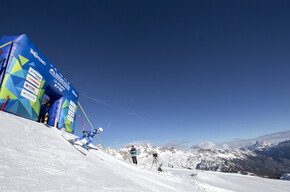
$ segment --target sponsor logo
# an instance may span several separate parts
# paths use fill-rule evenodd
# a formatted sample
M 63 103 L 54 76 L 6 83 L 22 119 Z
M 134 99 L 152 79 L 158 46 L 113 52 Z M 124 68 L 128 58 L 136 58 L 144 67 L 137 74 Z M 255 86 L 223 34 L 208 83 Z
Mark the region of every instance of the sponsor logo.
M 74 97 L 78 97 L 74 90 L 72 90 L 72 93 L 76 96 Z
M 72 122 L 73 122 L 75 115 L 75 110 L 76 104 L 72 101 L 70 101 L 70 103 L 67 119 Z
M 43 80 L 42 79 L 42 77 L 37 71 L 30 67 L 28 73 L 29 71 L 29 75 L 30 74 L 34 77 L 39 81 Z
M 38 81 L 33 77 L 29 74 L 27 74 L 26 80 L 38 88 L 40 87 L 40 82 Z
M 70 116 L 68 116 L 67 119 L 72 122 L 74 121 L 72 117 Z
M 23 88 L 21 92 L 21 96 L 22 96 L 26 98 L 35 103 L 37 99 L 37 97 L 33 94 L 29 92 L 24 89 Z
M 69 110 L 68 114 L 69 112 L 69 116 L 73 117 L 74 116 L 74 112 L 73 112 Z
M 69 108 L 69 110 L 73 112 L 74 113 L 75 112 L 75 108 L 74 107 L 70 105 Z
M 30 53 L 44 65 L 46 65 L 46 62 L 39 57 L 38 53 L 31 48 L 30 49 Z
M 26 81 L 25 80 L 24 87 L 25 88 L 36 95 L 38 95 L 39 89 L 38 89 Z
M 49 71 L 52 76 L 55 76 L 55 71 L 51 68 Z
M 75 108 L 76 104 L 72 101 L 70 101 L 70 105 Z
M 70 85 L 66 82 L 64 81 L 62 77 L 51 68 L 49 71 L 50 74 L 57 80 L 62 84 L 60 85 L 62 85 L 68 90 L 70 90 Z

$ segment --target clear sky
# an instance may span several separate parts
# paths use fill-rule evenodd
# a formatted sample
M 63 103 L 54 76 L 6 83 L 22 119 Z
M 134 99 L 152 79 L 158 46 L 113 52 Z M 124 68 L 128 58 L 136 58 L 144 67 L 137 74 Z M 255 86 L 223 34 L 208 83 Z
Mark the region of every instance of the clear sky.
M 238 138 L 251 138 L 262 135 L 290 129 L 290 1 L 283 0 L 275 1 L 262 0 L 224 1 L 179 1 L 164 0 L 124 1 L 119 0 L 89 1 L 80 0 L 76 1 L 34 1 L 27 0 L 23 1 L 0 1 L 1 19 L 0 36 L 27 34 L 41 51 L 62 73 L 80 93 L 79 100 L 94 126 L 105 128 L 100 138 L 105 146 L 119 147 L 131 142 L 142 141 L 160 145 L 170 143 L 191 145 L 206 141 L 217 142 L 228 141 Z M 78 121 L 76 134 L 80 134 L 81 128 Z M 85 117 L 78 111 L 84 122 Z

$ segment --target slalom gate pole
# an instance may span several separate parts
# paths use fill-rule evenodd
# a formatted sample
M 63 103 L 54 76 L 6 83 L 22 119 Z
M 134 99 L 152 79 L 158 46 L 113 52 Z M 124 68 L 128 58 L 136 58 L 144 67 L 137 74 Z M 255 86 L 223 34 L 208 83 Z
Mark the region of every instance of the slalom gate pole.
M 55 118 L 55 120 L 54 127 L 57 128 L 58 118 Z
M 82 125 L 83 129 L 85 131 L 85 128 L 86 128 L 86 131 L 88 131 L 88 129 L 85 124 L 83 124 L 80 115 L 79 115 L 79 119 L 80 119 L 81 125 Z M 85 127 L 85 128 L 84 128 Z
M 1 110 L 2 112 L 4 108 L 9 97 L 9 94 L 6 98 L 5 102 L 4 102 L 2 107 Z
M 78 104 L 80 107 L 83 113 L 88 121 L 92 128 L 93 130 L 94 128 L 87 116 L 80 103 L 78 101 Z M 99 140 L 101 145 L 104 147 L 98 135 L 96 133 L 96 137 L 97 136 Z
M 85 123 L 84 125 L 86 129 L 87 131 L 88 129 L 86 125 Z
M 80 115 L 79 114 L 79 118 L 83 129 L 83 131 L 85 131 L 82 121 Z

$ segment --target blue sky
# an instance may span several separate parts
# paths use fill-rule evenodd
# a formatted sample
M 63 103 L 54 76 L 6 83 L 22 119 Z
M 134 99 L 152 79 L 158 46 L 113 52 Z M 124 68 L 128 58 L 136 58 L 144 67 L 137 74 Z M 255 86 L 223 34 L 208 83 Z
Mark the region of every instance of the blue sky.
M 103 126 L 104 132 L 100 137 L 105 146 L 119 147 L 131 142 L 143 141 L 161 145 L 174 142 L 186 145 L 191 145 L 206 141 L 217 142 L 228 141 L 238 138 L 251 138 L 266 134 L 290 129 L 290 21 L 290 1 L 253 1 L 132 1 L 28 1 L 9 1 L 1 2 L 1 25 L 0 36 L 27 34 L 42 52 L 65 76 L 80 93 L 80 102 L 95 127 Z M 80 134 L 81 128 L 78 122 L 76 134 Z M 79 114 L 86 119 L 78 110 Z

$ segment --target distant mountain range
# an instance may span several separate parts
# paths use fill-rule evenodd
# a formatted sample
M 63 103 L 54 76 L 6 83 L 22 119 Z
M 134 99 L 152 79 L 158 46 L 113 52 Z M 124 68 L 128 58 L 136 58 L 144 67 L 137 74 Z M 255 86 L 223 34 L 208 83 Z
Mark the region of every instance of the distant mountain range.
M 286 140 L 290 140 L 290 129 L 289 131 L 279 132 L 262 136 L 252 139 L 244 139 L 227 142 L 219 143 L 216 144 L 211 142 L 204 142 L 197 145 L 192 146 L 191 148 L 192 150 L 205 149 L 213 149 L 211 150 L 217 149 L 221 149 L 225 150 L 234 149 L 246 148 L 256 143 L 256 141 L 262 142 L 266 142 L 271 144 L 274 145 L 278 144 L 278 143 Z
M 290 140 L 281 142 L 276 145 L 269 146 L 269 143 L 264 142 L 265 145 L 257 145 L 262 143 L 257 141 L 257 143 L 253 146 L 249 146 L 248 149 L 252 149 L 255 154 L 246 156 L 246 158 L 242 159 L 235 159 L 231 161 L 234 165 L 236 170 L 240 171 L 244 171 L 256 174 L 257 175 L 264 176 L 272 178 L 279 178 L 286 173 L 290 173 Z
M 263 136 L 254 139 L 242 140 L 224 143 L 216 145 L 216 144 L 209 142 L 202 143 L 187 150 L 179 150 L 172 147 L 164 146 L 165 147 L 152 146 L 151 144 L 135 145 L 137 152 L 138 163 L 150 168 L 155 167 L 160 167 L 195 169 L 208 170 L 226 172 L 235 172 L 243 174 L 249 174 L 273 178 L 278 178 L 286 173 L 290 173 L 290 131 L 286 131 Z M 131 161 L 131 157 L 129 151 L 132 145 L 128 145 L 118 150 L 111 148 L 104 149 L 109 153 L 121 159 Z M 158 153 L 158 158 L 154 160 L 153 153 Z
M 290 140 L 290 129 L 289 131 L 279 132 L 266 135 L 262 136 L 252 139 L 245 139 L 228 142 L 221 143 L 217 144 L 218 147 L 223 148 L 238 149 L 243 147 L 252 145 L 256 143 L 256 141 L 264 141 L 270 143 L 274 145 L 278 144 L 278 143 L 283 141 Z

